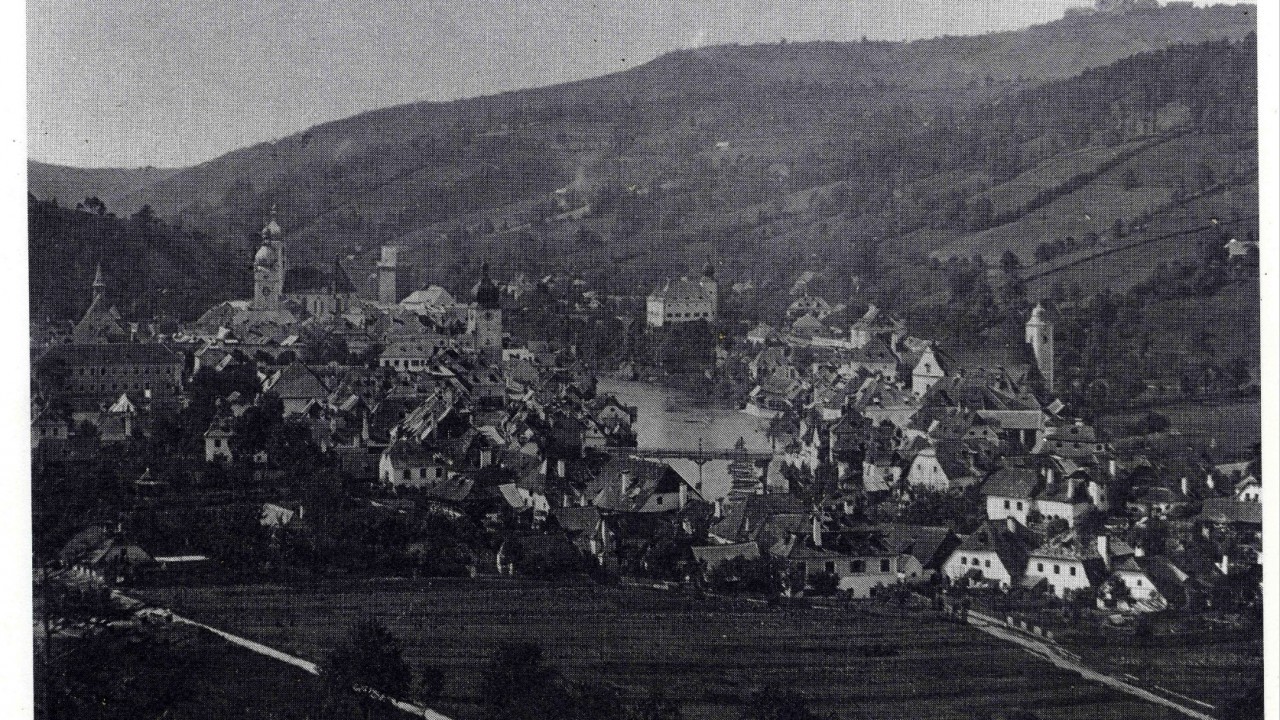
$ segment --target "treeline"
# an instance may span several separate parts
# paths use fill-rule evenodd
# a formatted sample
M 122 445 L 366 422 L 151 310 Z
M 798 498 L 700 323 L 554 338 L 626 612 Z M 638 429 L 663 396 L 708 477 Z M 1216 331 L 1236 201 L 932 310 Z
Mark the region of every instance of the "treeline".
M 151 317 L 165 314 L 190 320 L 218 301 L 249 294 L 247 260 L 251 247 L 236 248 L 216 241 L 203 232 L 164 222 L 146 206 L 122 218 L 95 197 L 78 201 L 73 209 L 60 205 L 58 199 L 40 200 L 28 195 L 30 311 L 33 321 L 78 319 L 90 303 L 95 268 L 100 262 L 107 285 L 107 298 L 127 316 Z

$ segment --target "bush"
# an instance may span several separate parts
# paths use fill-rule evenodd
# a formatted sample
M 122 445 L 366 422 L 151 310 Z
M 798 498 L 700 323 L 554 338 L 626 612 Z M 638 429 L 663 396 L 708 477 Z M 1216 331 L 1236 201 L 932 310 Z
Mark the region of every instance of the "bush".
M 820 595 L 831 595 L 835 593 L 838 588 L 839 582 L 839 578 L 835 573 L 827 572 L 820 572 L 809 576 L 809 584 L 815 594 Z

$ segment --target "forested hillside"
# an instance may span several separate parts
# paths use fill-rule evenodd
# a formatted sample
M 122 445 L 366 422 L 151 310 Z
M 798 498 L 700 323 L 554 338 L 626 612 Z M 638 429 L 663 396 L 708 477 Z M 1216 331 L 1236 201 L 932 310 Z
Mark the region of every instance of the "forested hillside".
M 246 258 L 253 245 L 224 244 L 201 232 L 170 225 L 145 208 L 127 218 L 119 218 L 102 203 L 74 209 L 28 196 L 28 243 L 30 282 L 30 313 L 33 320 L 78 318 L 89 304 L 96 265 L 101 264 L 108 285 L 107 296 L 128 318 L 146 318 L 167 315 L 185 320 L 220 300 L 250 295 Z
M 1256 47 L 1252 7 L 1219 6 L 1073 16 L 1018 32 L 904 43 L 815 43 L 717 47 L 672 53 L 634 70 L 582 82 L 450 103 L 425 103 L 378 110 L 229 154 L 108 202 L 126 209 L 151 204 L 156 213 L 240 248 L 277 204 L 294 260 L 328 262 L 335 256 L 393 241 L 423 281 L 455 286 L 487 257 L 501 274 L 572 269 L 601 288 L 642 293 L 664 277 L 716 259 L 721 279 L 765 288 L 788 286 L 803 268 L 819 271 L 812 288 L 837 300 L 874 300 L 904 311 L 948 302 L 949 279 L 936 263 L 982 255 L 990 268 L 1011 254 L 1028 295 L 1054 295 L 1097 275 L 1084 260 L 1121 236 L 1198 221 L 1190 216 L 1214 212 L 1246 226 L 1256 210 Z M 1130 252 L 1123 272 L 1109 275 L 1118 288 L 1138 282 L 1153 268 L 1146 255 Z M 1162 243 L 1169 259 L 1185 256 L 1185 244 Z M 755 301 L 742 298 L 745 316 Z

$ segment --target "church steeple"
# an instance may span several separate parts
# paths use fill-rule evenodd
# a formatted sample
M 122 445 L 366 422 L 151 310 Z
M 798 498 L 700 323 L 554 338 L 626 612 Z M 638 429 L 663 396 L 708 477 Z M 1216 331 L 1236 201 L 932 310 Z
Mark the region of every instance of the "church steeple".
M 97 303 L 103 301 L 105 297 L 106 286 L 100 261 L 96 266 L 95 277 L 92 284 L 92 289 L 93 303 Z

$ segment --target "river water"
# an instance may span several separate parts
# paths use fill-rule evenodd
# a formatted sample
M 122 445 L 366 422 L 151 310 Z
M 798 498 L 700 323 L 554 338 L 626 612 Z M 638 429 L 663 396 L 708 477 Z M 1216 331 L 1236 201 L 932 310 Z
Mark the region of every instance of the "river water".
M 598 392 L 612 394 L 625 404 L 638 407 L 638 418 L 634 427 L 639 447 L 682 449 L 698 449 L 700 439 L 703 447 L 709 449 L 732 448 L 741 437 L 748 449 L 770 449 L 770 441 L 766 435 L 767 421 L 744 413 L 727 403 L 697 398 L 681 391 L 653 384 L 602 377 L 598 382 Z M 727 461 L 713 461 L 704 464 L 701 470 L 702 494 L 709 502 L 727 495 L 732 485 Z M 694 484 L 699 481 L 699 469 L 696 463 L 681 459 L 669 459 L 670 465 Z

